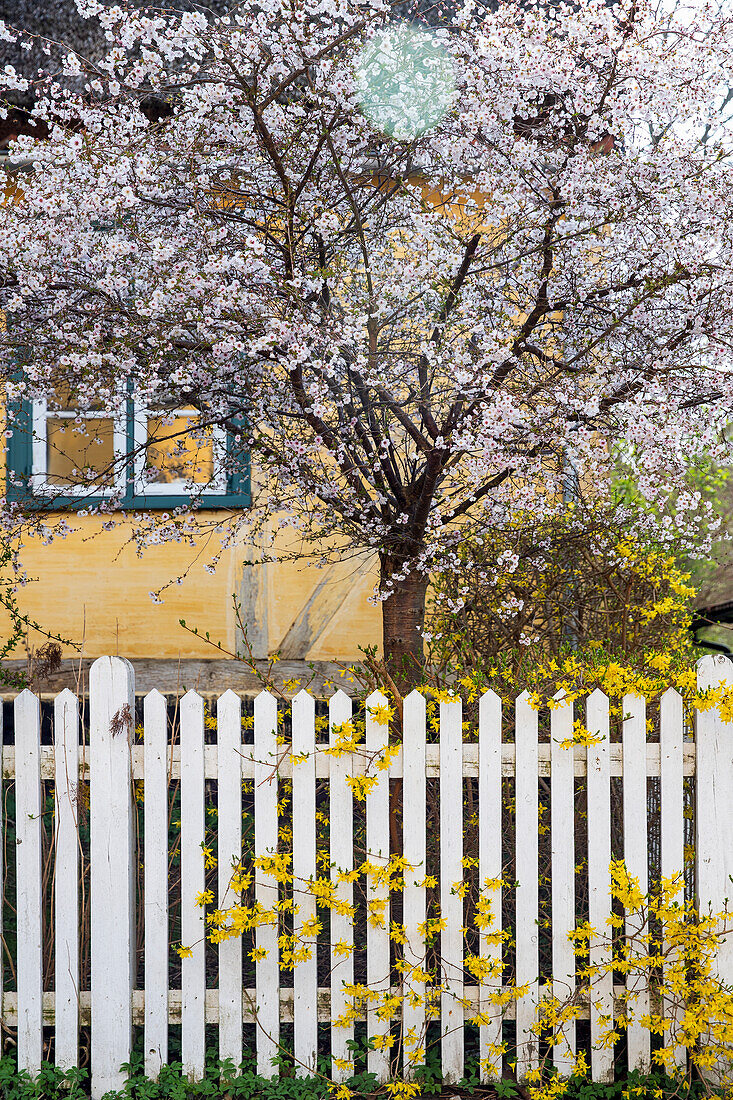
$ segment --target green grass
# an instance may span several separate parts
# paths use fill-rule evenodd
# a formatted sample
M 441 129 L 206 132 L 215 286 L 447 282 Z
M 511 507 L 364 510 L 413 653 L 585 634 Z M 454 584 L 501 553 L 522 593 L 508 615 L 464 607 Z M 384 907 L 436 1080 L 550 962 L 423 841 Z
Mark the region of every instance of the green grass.
M 192 1083 L 184 1077 L 180 1062 L 164 1066 L 157 1082 L 145 1077 L 142 1068 L 142 1059 L 137 1055 L 127 1068 L 128 1078 L 121 1092 L 107 1094 L 108 1100 L 325 1100 L 329 1095 L 329 1085 L 325 1077 L 297 1078 L 283 1066 L 284 1075 L 268 1080 L 245 1068 L 236 1069 L 231 1063 L 210 1061 L 204 1080 Z M 18 1073 L 14 1056 L 5 1056 L 0 1059 L 0 1097 L 4 1100 L 89 1100 L 89 1078 L 86 1070 L 79 1069 L 64 1073 L 45 1062 L 38 1078 L 32 1080 L 26 1073 Z M 593 1083 L 582 1080 L 571 1080 L 566 1096 L 568 1100 L 655 1100 L 699 1100 L 712 1094 L 699 1083 L 690 1086 L 655 1075 L 643 1076 L 634 1073 L 611 1084 Z M 444 1086 L 434 1072 L 426 1072 L 421 1082 L 421 1095 L 467 1098 L 474 1095 L 483 1100 L 527 1100 L 528 1093 L 509 1080 L 498 1082 L 496 1087 L 480 1086 L 472 1075 L 457 1086 Z M 368 1098 L 387 1094 L 378 1087 L 373 1075 L 363 1074 L 348 1083 L 358 1098 Z

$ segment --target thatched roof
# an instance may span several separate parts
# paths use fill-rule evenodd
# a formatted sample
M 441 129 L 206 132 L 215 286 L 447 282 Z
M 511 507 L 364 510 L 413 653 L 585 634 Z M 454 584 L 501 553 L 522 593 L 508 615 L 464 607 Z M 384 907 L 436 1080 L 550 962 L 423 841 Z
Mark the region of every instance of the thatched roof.
M 26 50 L 18 43 L 1 42 L 0 47 L 0 67 L 9 63 L 23 76 L 32 81 L 39 77 L 39 70 L 45 72 L 56 67 L 43 48 L 48 41 L 64 44 L 93 60 L 109 49 L 110 43 L 103 37 L 96 19 L 81 17 L 74 0 L 0 0 L 0 19 L 15 29 L 21 30 L 37 37 L 33 48 Z M 0 85 L 0 99 L 15 105 L 8 118 L 0 120 L 0 150 L 20 133 L 44 135 L 28 121 L 27 111 L 33 106 L 33 89 L 26 92 L 11 91 L 4 97 Z M 417 19 L 434 25 L 447 22 L 455 10 L 457 0 L 403 0 L 393 7 L 393 15 L 399 19 Z M 221 14 L 238 6 L 238 0 L 163 0 L 152 3 L 148 0 L 129 0 L 134 6 L 173 10 L 198 10 L 215 14 Z M 497 0 L 483 0 L 488 8 L 494 6 Z
M 0 19 L 14 28 L 38 36 L 33 49 L 27 50 L 18 44 L 2 43 L 0 49 L 2 64 L 10 64 L 25 77 L 32 80 L 38 76 L 38 71 L 49 69 L 49 57 L 43 51 L 44 43 L 49 40 L 66 45 L 92 59 L 101 56 L 110 46 L 101 33 L 98 21 L 93 18 L 85 18 L 80 15 L 74 0 L 0 0 Z M 150 4 L 148 0 L 130 0 L 135 7 L 153 7 L 180 10 L 200 10 L 221 13 L 234 6 L 231 0 L 210 0 L 206 3 L 197 3 L 193 0 L 172 0 Z M 24 108 L 31 107 L 33 100 L 33 92 L 21 93 L 14 91 L 6 98 Z
M 94 18 L 86 19 L 79 14 L 74 0 L 0 0 L 0 19 L 10 25 L 47 39 L 65 43 L 89 57 L 97 56 L 110 45 L 101 36 L 98 23 Z M 455 9 L 455 0 L 404 0 L 393 8 L 396 18 L 420 18 L 429 23 L 444 22 Z M 237 0 L 152 0 L 129 0 L 135 6 L 179 10 L 197 10 L 219 14 L 237 7 Z M 26 76 L 34 76 L 38 69 L 49 63 L 43 52 L 40 40 L 36 49 L 28 51 L 3 41 L 0 53 L 4 64 L 10 63 Z M 494 6 L 492 0 L 488 0 L 486 7 Z
M 99 32 L 95 20 L 85 19 L 79 15 L 74 0 L 16 0 L 0 0 L 0 19 L 16 29 L 21 29 L 44 38 L 64 42 L 90 56 L 99 52 Z M 5 63 L 9 63 L 26 76 L 32 76 L 49 61 L 43 53 L 40 40 L 35 50 L 26 51 L 19 46 L 3 42 L 2 55 Z

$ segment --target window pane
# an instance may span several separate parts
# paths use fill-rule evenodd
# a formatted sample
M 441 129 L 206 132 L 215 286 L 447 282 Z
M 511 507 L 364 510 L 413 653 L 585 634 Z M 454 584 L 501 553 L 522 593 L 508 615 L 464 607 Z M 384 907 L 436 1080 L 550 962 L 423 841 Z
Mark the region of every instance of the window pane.
M 114 476 L 110 468 L 114 458 L 114 441 L 113 420 L 109 418 L 95 417 L 76 424 L 72 419 L 49 416 L 47 420 L 47 483 L 60 486 L 83 485 L 110 485 Z
M 183 483 L 206 484 L 214 479 L 214 450 L 211 429 L 192 429 L 190 416 L 176 414 L 171 416 L 149 417 L 147 422 L 146 477 L 147 484 L 160 485 Z

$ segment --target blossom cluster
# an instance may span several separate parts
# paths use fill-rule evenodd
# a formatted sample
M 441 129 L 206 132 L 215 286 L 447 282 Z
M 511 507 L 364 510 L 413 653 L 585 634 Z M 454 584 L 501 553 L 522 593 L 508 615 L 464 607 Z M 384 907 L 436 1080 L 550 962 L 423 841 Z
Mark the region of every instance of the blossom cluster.
M 610 493 L 608 440 L 622 440 L 641 495 L 653 505 L 670 498 L 700 456 L 726 457 L 731 398 L 733 195 L 730 140 L 718 110 L 733 56 L 733 24 L 725 11 L 669 12 L 649 2 L 539 5 L 511 0 L 488 12 L 467 4 L 438 36 L 455 91 L 435 124 L 410 133 L 363 109 L 359 59 L 392 20 L 385 0 L 304 0 L 285 10 L 279 0 L 240 3 L 229 16 L 88 3 L 83 12 L 101 23 L 109 49 L 93 67 L 79 54 L 60 56 L 57 74 L 37 81 L 34 116 L 50 130 L 47 140 L 19 137 L 12 151 L 35 162 L 3 207 L 2 296 L 9 327 L 1 335 L 10 399 L 33 398 L 61 386 L 81 413 L 101 404 L 119 412 L 130 394 L 147 409 L 193 406 L 202 431 L 214 424 L 237 436 L 225 462 L 252 461 L 254 508 L 231 518 L 231 527 L 252 533 L 274 515 L 327 557 L 349 547 L 381 553 L 385 595 L 412 572 L 442 569 L 464 534 L 508 524 L 519 509 L 547 513 L 562 495 L 568 467 L 581 468 L 600 498 Z M 138 540 L 185 540 L 196 528 L 186 514 L 134 516 Z M 115 518 L 114 492 L 94 507 Z M 696 505 L 679 500 L 680 525 Z M 150 97 L 164 108 L 150 121 Z

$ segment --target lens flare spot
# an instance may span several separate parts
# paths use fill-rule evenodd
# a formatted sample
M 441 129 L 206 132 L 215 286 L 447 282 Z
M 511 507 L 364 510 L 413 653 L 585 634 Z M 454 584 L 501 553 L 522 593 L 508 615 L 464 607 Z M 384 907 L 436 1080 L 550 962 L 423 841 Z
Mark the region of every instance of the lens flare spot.
M 455 92 L 454 64 L 436 34 L 414 26 L 400 25 L 382 31 L 367 42 L 359 53 L 355 72 L 357 95 L 363 113 L 376 128 L 397 140 L 410 140 L 435 127 L 451 108 Z

